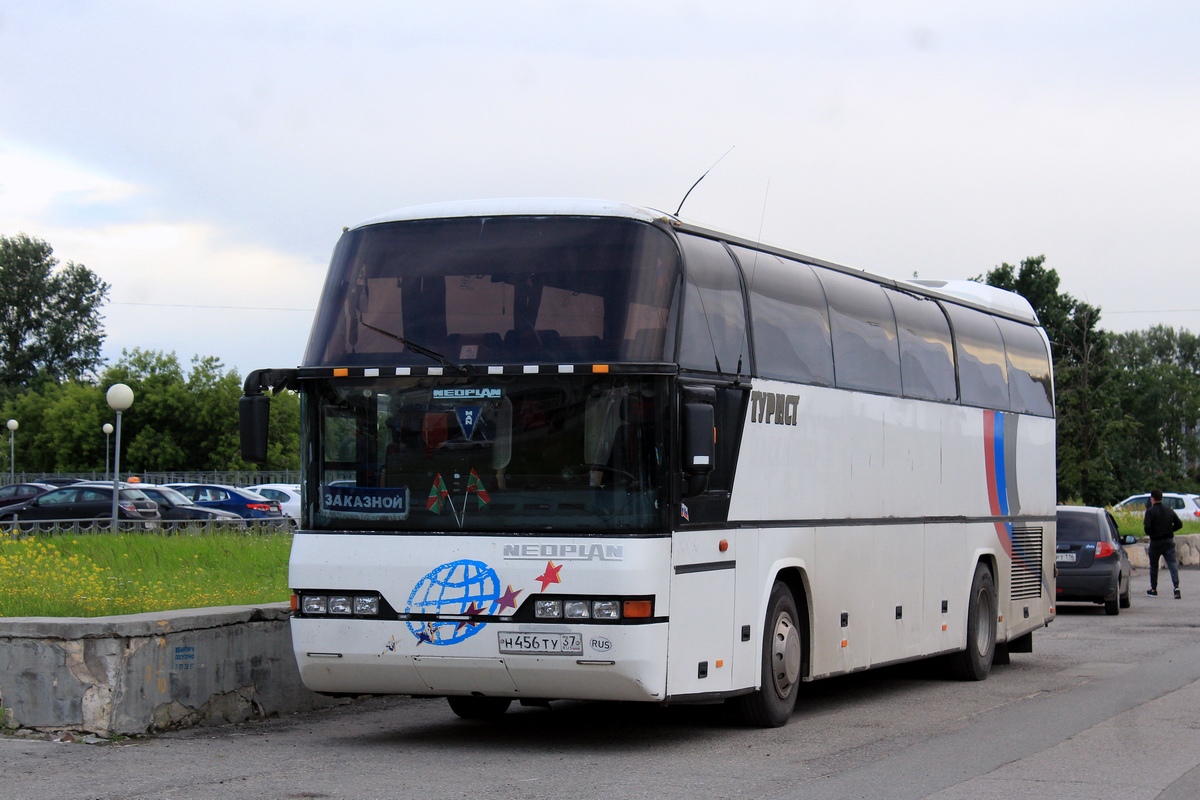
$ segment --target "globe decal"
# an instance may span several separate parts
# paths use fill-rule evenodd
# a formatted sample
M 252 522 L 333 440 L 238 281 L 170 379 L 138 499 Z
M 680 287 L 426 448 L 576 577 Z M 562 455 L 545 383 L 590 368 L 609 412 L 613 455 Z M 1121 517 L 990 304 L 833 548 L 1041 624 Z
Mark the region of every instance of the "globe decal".
M 494 570 L 485 563 L 472 560 L 460 560 L 441 565 L 424 576 L 416 585 L 410 595 L 405 613 L 410 614 L 451 615 L 468 617 L 489 612 L 500 595 L 499 579 Z M 432 621 L 410 620 L 406 624 L 420 644 L 425 643 L 441 646 L 456 644 L 473 636 L 483 628 L 484 624 L 460 620 Z

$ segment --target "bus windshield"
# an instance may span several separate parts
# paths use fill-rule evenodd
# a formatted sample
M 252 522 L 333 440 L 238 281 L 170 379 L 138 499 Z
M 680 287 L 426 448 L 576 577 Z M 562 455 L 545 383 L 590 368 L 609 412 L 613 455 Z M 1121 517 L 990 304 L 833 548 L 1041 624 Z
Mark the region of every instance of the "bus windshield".
M 664 377 L 495 375 L 470 379 L 422 378 L 313 382 L 306 396 L 310 425 L 316 425 L 317 457 L 311 465 L 310 485 L 320 487 L 312 526 L 317 529 L 453 532 L 558 530 L 582 532 L 657 531 L 665 530 L 667 472 L 668 388 Z
M 306 366 L 428 366 L 441 359 L 454 364 L 536 363 L 657 362 L 673 360 L 673 335 L 680 270 L 678 250 L 668 234 L 652 225 L 628 219 L 581 217 L 475 217 L 381 223 L 350 231 L 342 237 L 334 256 L 304 362 Z

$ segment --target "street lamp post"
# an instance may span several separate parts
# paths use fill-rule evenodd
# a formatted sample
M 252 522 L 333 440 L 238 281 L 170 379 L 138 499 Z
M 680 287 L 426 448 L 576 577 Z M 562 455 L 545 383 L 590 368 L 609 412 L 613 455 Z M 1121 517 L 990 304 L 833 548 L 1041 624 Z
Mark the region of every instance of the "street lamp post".
M 106 437 L 106 463 L 105 472 L 106 480 L 111 478 L 110 467 L 110 437 L 114 430 L 112 423 L 106 423 L 102 426 L 102 430 Z
M 115 534 L 118 530 L 118 509 L 121 435 L 121 413 L 131 407 L 134 399 L 134 394 L 131 388 L 124 384 L 118 383 L 109 388 L 106 394 L 107 404 L 116 412 L 116 420 L 115 431 L 116 435 L 113 462 L 112 530 Z
M 15 483 L 15 432 L 19 426 L 17 419 L 9 419 L 6 424 L 10 434 L 10 484 Z

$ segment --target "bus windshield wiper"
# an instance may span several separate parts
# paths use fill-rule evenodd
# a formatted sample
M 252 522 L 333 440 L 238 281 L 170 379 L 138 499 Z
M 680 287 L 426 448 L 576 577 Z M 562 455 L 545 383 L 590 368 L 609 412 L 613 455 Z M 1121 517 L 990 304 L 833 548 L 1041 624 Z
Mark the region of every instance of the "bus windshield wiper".
M 438 362 L 443 366 L 464 374 L 471 374 L 471 370 L 466 366 L 455 363 L 439 353 L 402 336 L 370 324 L 360 319 L 359 323 L 364 327 L 398 341 L 410 350 Z

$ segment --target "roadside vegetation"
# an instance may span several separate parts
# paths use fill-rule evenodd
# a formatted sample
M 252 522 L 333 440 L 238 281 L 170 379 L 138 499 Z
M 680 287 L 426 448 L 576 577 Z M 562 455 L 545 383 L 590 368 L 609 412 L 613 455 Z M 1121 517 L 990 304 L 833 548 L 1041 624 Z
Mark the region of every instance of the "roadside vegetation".
M 173 535 L 152 534 L 28 535 L 5 531 L 0 538 L 0 617 L 35 616 L 66 617 L 93 617 L 192 608 L 279 602 L 288 600 L 287 566 L 292 534 L 284 532 L 255 533 L 220 531 L 209 533 L 198 529 Z

